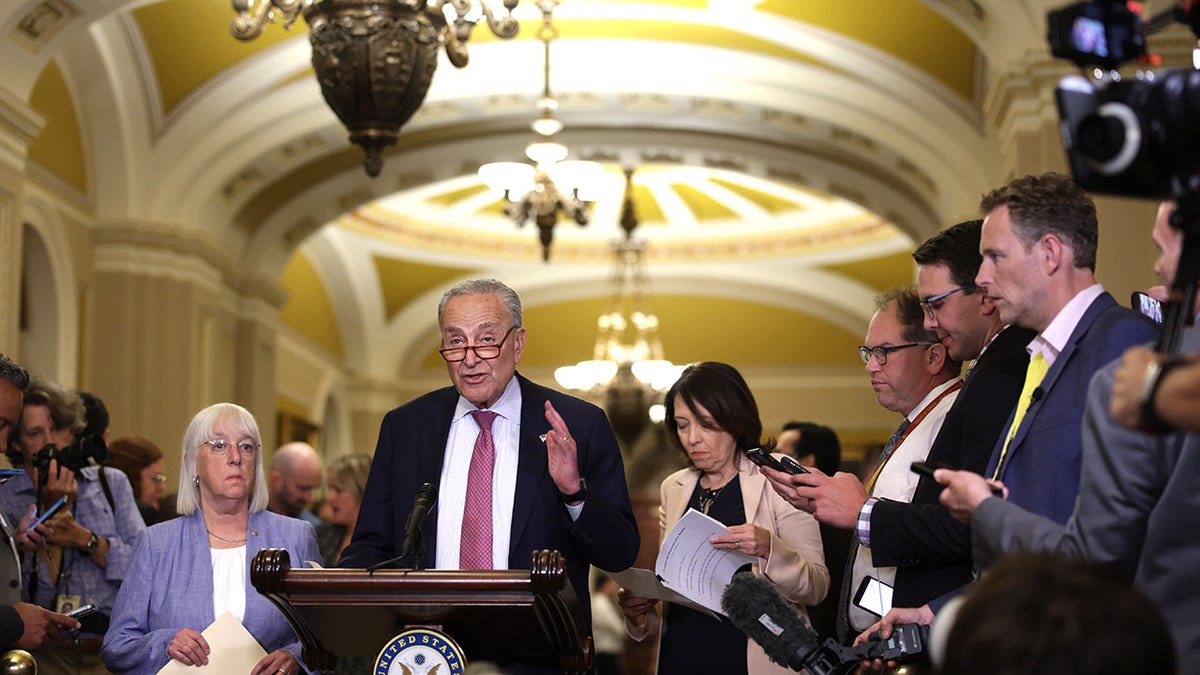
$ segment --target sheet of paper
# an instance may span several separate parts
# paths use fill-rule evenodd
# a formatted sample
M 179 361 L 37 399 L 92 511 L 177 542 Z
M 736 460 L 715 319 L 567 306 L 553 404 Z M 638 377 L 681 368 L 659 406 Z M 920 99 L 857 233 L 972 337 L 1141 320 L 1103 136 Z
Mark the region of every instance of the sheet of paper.
M 718 521 L 693 509 L 689 509 L 668 534 L 660 550 L 656 563 L 656 571 L 665 586 L 682 594 L 699 604 L 711 610 L 722 614 L 720 603 L 722 593 L 736 571 L 743 566 L 755 561 L 754 557 L 735 551 L 718 550 L 709 543 L 709 538 L 714 535 L 727 533 L 727 528 Z
M 227 611 L 201 632 L 210 647 L 209 662 L 206 666 L 188 666 L 172 659 L 157 675 L 195 675 L 206 673 L 225 675 L 236 673 L 249 673 L 257 662 L 267 654 L 239 620 Z
M 658 599 L 687 606 L 697 611 L 716 617 L 712 611 L 692 601 L 685 596 L 663 585 L 654 571 L 638 568 L 630 568 L 622 572 L 609 574 L 619 585 L 639 597 L 650 599 Z

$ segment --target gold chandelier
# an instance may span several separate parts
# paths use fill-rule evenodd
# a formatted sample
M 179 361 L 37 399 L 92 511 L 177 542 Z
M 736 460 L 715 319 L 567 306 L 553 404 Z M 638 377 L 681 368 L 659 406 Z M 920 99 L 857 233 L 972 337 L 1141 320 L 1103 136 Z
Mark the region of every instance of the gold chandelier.
M 559 35 L 552 22 L 552 12 L 561 0 L 535 0 L 542 13 L 542 25 L 537 36 L 543 43 L 544 59 L 542 96 L 535 102 L 538 116 L 530 126 L 539 138 L 526 147 L 526 155 L 535 165 L 519 162 L 492 162 L 479 167 L 479 175 L 491 189 L 506 199 L 505 214 L 520 227 L 532 218 L 539 231 L 543 261 L 548 261 L 553 240 L 553 231 L 561 212 L 581 227 L 587 225 L 590 219 L 590 202 L 580 197 L 584 190 L 600 181 L 603 170 L 600 165 L 589 161 L 566 161 L 568 149 L 554 139 L 564 126 L 555 114 L 560 102 L 552 95 L 550 81 L 550 44 Z
M 610 293 L 607 308 L 597 319 L 598 330 L 592 359 L 555 369 L 555 379 L 563 387 L 589 393 L 602 399 L 615 432 L 629 446 L 660 411 L 653 409 L 661 393 L 670 387 L 680 376 L 685 366 L 677 366 L 665 358 L 658 334 L 659 320 L 654 310 L 649 278 L 642 258 L 646 244 L 632 235 L 638 224 L 632 202 L 632 170 L 626 170 L 626 192 L 621 221 L 624 238 L 612 243 L 615 262 L 609 281 Z
M 232 0 L 237 15 L 230 29 L 235 38 L 247 41 L 260 36 L 268 22 L 280 21 L 288 30 L 301 13 L 309 25 L 313 66 L 326 102 L 349 131 L 350 141 L 365 150 L 363 165 L 367 174 L 375 178 L 382 169 L 382 151 L 396 142 L 400 129 L 423 103 L 436 67 L 438 47 L 444 46 L 450 62 L 459 69 L 468 63 L 467 41 L 475 24 L 483 18 L 493 34 L 505 39 L 517 35 L 519 25 L 511 15 L 519 0 L 503 0 L 504 14 L 497 14 L 491 6 L 494 0 Z

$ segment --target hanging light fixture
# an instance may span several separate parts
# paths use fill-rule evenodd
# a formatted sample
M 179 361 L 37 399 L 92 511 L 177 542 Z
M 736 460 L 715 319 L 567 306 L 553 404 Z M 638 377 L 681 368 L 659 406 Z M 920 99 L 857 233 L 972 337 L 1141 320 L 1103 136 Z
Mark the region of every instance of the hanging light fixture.
M 485 18 L 490 31 L 501 38 L 515 37 L 519 27 L 511 12 L 520 0 L 503 0 L 504 14 L 499 16 L 491 6 L 495 0 L 232 0 L 237 15 L 230 29 L 234 37 L 248 42 L 262 33 L 268 22 L 280 21 L 288 30 L 301 13 L 309 25 L 313 66 L 326 102 L 349 131 L 350 141 L 366 151 L 363 163 L 366 173 L 375 178 L 382 169 L 382 151 L 396 142 L 400 129 L 423 103 L 437 65 L 437 49 L 443 45 L 452 64 L 460 68 L 468 63 L 466 43 L 475 24 Z
M 552 22 L 552 12 L 561 0 L 535 0 L 543 18 L 538 36 L 544 47 L 543 91 L 535 106 L 539 115 L 530 126 L 540 138 L 526 147 L 526 155 L 535 165 L 519 162 L 492 162 L 479 167 L 479 175 L 491 189 L 506 198 L 505 214 L 521 227 L 531 218 L 538 228 L 543 260 L 548 262 L 553 238 L 553 231 L 561 212 L 582 227 L 588 224 L 590 217 L 590 203 L 581 198 L 581 191 L 600 180 L 603 169 L 598 163 L 584 161 L 565 161 L 569 150 L 555 139 L 564 124 L 554 115 L 560 102 L 552 95 L 550 83 L 550 44 L 559 35 Z
M 651 404 L 678 379 L 685 366 L 677 366 L 665 358 L 658 334 L 659 320 L 654 310 L 649 280 L 642 257 L 645 250 L 644 242 L 632 236 L 638 224 L 632 202 L 632 170 L 626 170 L 626 192 L 621 222 L 624 238 L 613 243 L 615 264 L 609 280 L 610 294 L 608 305 L 597 321 L 598 332 L 591 359 L 555 369 L 555 379 L 562 387 L 587 392 L 602 399 L 618 437 L 631 444 L 651 420 Z

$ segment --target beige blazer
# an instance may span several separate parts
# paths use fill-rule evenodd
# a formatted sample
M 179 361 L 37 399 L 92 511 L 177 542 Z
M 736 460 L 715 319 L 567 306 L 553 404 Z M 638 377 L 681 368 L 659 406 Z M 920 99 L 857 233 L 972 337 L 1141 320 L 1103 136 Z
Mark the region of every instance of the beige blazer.
M 771 580 L 782 596 L 796 605 L 798 611 L 807 617 L 804 606 L 819 603 L 829 590 L 829 574 L 825 565 L 818 523 L 812 516 L 794 508 L 774 491 L 756 466 L 741 453 L 738 462 L 738 473 L 747 522 L 763 528 L 771 533 L 771 552 L 769 558 L 757 560 L 754 572 Z M 666 534 L 682 516 L 701 476 L 699 471 L 688 467 L 669 476 L 662 482 L 659 515 L 661 543 Z M 749 675 L 780 675 L 795 672 L 771 662 L 758 643 L 748 640 L 747 659 Z M 625 622 L 628 634 L 639 642 L 649 635 L 660 633 L 661 619 L 653 613 L 641 627 Z

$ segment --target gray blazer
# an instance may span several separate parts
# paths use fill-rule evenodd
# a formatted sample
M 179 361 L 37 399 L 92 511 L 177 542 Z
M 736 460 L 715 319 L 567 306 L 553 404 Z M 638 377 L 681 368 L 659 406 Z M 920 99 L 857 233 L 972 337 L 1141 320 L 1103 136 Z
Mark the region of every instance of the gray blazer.
M 185 627 L 202 632 L 214 619 L 212 568 L 204 521 L 199 511 L 191 515 L 160 523 L 142 532 L 135 542 L 132 562 L 119 591 L 101 653 L 102 659 L 112 672 L 153 675 L 168 662 L 167 645 L 178 630 Z M 321 559 L 312 526 L 304 521 L 263 511 L 250 514 L 247 537 L 246 609 L 243 623 L 267 653 L 283 648 L 300 662 L 300 642 L 281 613 L 251 585 L 249 578 L 250 561 L 261 548 L 287 548 L 294 568 Z
M 1074 511 L 1065 527 L 998 498 L 985 499 L 972 517 L 973 556 L 980 565 L 1004 552 L 1023 550 L 1050 551 L 1096 561 L 1114 563 L 1128 571 L 1137 586 L 1163 613 L 1174 639 L 1181 673 L 1200 673 L 1200 592 L 1200 538 L 1195 535 L 1200 526 L 1200 435 L 1179 433 L 1161 436 L 1132 431 L 1118 425 L 1108 412 L 1117 361 L 1098 372 L 1090 385 L 1082 428 L 1082 458 L 1079 494 Z M 1200 350 L 1200 329 L 1192 328 L 1184 335 L 1182 352 Z

